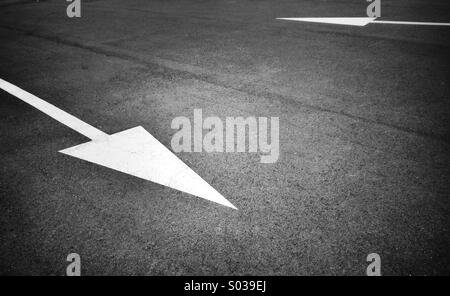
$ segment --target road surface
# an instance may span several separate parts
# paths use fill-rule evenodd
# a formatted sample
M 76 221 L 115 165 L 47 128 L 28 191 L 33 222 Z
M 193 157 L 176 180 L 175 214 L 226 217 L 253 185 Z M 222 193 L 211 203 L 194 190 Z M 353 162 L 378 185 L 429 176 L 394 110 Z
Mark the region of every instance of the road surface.
M 0 1 L 0 77 L 110 134 L 141 125 L 169 149 L 175 131 L 170 125 L 177 116 L 193 117 L 193 109 L 203 109 L 203 116 L 233 117 L 248 116 L 280 117 L 280 157 L 275 164 L 263 164 L 256 153 L 179 153 L 175 154 L 237 207 L 238 211 L 153 183 L 78 159 L 57 152 L 89 140 L 7 93 L 0 90 L 0 275 L 65 275 L 67 254 L 80 253 L 83 275 L 365 275 L 368 253 L 380 254 L 383 275 L 450 275 L 449 139 L 450 133 L 450 28 L 382 25 L 359 27 L 280 21 L 276 17 L 338 17 L 365 16 L 366 1 L 233 1 L 206 1 L 82 0 L 81 18 L 67 18 L 65 1 L 49 1 Z M 382 1 L 382 20 L 449 22 L 449 1 Z

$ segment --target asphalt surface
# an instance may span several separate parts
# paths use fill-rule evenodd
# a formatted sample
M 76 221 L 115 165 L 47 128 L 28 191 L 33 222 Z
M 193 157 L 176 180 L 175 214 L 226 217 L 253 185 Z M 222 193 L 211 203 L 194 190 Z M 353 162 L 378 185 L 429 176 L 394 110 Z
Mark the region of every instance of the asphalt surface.
M 178 116 L 193 118 L 193 109 L 201 108 L 205 116 L 278 116 L 280 120 L 280 159 L 274 164 L 261 164 L 256 153 L 178 153 L 179 157 L 236 206 L 238 211 L 57 152 L 89 140 L 7 93 L 0 90 L 0 275 L 65 275 L 67 253 L 80 253 L 83 275 L 365 275 L 368 253 L 380 254 L 383 275 L 450 275 L 449 160 L 450 136 L 450 28 L 382 25 L 355 27 L 282 21 L 275 17 L 365 16 L 366 1 L 193 1 L 82 1 L 82 17 L 67 18 L 65 1 L 0 1 L 0 77 L 30 92 L 109 134 L 141 125 L 170 149 L 172 119 Z M 450 22 L 449 1 L 382 1 L 382 20 Z

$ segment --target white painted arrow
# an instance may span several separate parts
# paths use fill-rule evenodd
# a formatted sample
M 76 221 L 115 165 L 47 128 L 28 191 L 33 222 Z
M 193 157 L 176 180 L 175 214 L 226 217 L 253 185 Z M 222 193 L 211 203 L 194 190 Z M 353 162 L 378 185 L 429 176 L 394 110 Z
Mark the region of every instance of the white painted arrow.
M 327 18 L 278 18 L 276 19 L 283 20 L 295 21 L 308 22 L 321 23 L 336 24 L 345 25 L 360 26 L 364 26 L 376 19 L 375 18 L 361 17 L 351 17 L 335 18 L 329 17 L 331 18 L 325 17 Z
M 238 209 L 226 199 L 141 126 L 110 135 L 103 132 L 45 101 L 0 78 L 0 88 L 13 95 L 81 134 L 91 139 L 92 141 L 60 151 L 59 152 L 125 173 L 175 189 L 236 209 Z
M 376 18 L 366 17 L 326 17 L 322 18 L 320 17 L 318 18 L 278 18 L 276 19 L 283 20 L 306 22 L 322 23 L 343 25 L 360 26 L 365 26 L 371 23 L 378 24 L 391 24 L 412 25 L 437 26 L 450 26 L 450 23 L 425 22 L 417 22 L 395 21 L 386 21 L 376 20 Z

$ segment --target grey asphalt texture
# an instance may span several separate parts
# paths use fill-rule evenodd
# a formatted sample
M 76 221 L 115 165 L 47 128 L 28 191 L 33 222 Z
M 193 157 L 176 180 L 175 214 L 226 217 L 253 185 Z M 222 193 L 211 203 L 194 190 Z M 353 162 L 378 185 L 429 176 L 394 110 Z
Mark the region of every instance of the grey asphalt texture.
M 170 149 L 172 119 L 178 116 L 193 118 L 193 109 L 201 108 L 205 116 L 280 116 L 280 159 L 274 164 L 261 164 L 256 153 L 180 153 L 176 155 L 238 207 L 238 211 L 159 185 L 68 156 L 57 152 L 89 140 L 7 93 L 0 90 L 0 275 L 65 275 L 67 254 L 75 252 L 81 255 L 82 275 L 365 275 L 369 252 L 381 255 L 382 275 L 450 275 L 450 181 L 449 156 L 450 140 L 450 28 L 383 25 L 356 27 L 281 21 L 275 17 L 312 17 L 365 16 L 366 1 L 233 1 L 143 1 L 82 1 L 82 18 L 67 18 L 65 0 L 51 1 L 0 1 L 0 77 L 30 92 L 109 134 L 141 125 Z M 382 1 L 382 20 L 450 22 L 450 4 L 446 0 Z

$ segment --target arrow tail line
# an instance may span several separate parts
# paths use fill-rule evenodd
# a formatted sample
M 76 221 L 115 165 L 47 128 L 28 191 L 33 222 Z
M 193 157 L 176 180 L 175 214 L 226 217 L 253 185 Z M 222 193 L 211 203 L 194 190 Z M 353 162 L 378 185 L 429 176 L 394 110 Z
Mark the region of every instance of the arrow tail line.
M 63 124 L 81 134 L 93 140 L 105 137 L 109 136 L 100 130 L 86 123 L 72 115 L 43 100 L 36 96 L 4 80 L 0 78 L 0 88 L 21 100 L 30 105 Z
M 389 24 L 393 24 L 412 25 L 419 25 L 436 26 L 450 26 L 450 23 L 446 23 L 428 22 L 417 22 L 399 21 L 392 21 L 374 20 L 376 21 L 372 21 L 372 23 Z

